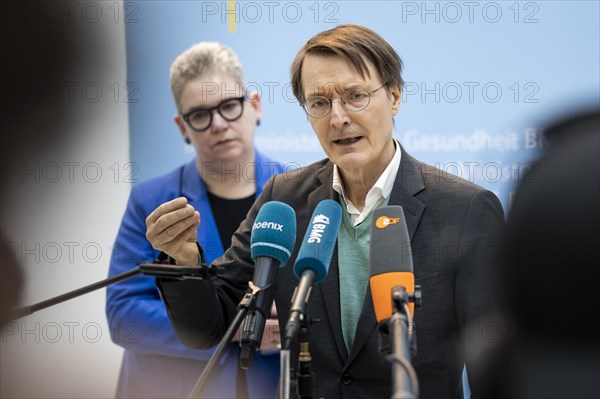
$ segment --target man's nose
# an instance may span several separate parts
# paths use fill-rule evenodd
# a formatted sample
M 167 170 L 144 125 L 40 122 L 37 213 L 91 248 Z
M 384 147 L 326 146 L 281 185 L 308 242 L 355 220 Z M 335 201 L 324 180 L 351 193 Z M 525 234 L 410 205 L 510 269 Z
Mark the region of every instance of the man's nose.
M 344 125 L 349 124 L 350 120 L 346 109 L 343 107 L 341 99 L 332 99 L 331 101 L 330 122 L 334 127 L 338 128 Z

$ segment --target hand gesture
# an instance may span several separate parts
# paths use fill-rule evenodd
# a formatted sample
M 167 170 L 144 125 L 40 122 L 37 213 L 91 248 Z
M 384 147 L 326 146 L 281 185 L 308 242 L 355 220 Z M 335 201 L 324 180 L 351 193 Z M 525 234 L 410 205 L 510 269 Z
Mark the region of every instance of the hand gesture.
M 152 245 L 156 249 L 164 252 L 171 257 L 175 259 L 177 264 L 194 265 L 197 263 L 198 255 L 198 249 L 196 244 L 197 234 L 197 229 L 200 224 L 200 214 L 192 206 L 188 204 L 186 197 L 180 197 L 162 204 L 149 215 L 146 220 L 147 229 L 146 234 L 147 239 Z

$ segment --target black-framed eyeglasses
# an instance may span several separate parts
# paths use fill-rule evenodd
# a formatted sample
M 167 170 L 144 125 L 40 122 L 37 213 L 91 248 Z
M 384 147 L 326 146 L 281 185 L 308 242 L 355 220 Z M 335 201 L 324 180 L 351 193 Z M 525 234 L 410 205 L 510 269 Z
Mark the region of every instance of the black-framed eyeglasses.
M 385 86 L 388 83 L 384 83 L 383 85 L 373 90 L 369 91 L 363 88 L 355 88 L 347 90 L 339 97 L 343 108 L 348 111 L 353 112 L 363 111 L 369 105 L 371 95 Z M 332 101 L 336 98 L 330 98 L 323 96 L 312 96 L 305 100 L 302 105 L 307 114 L 315 118 L 321 118 L 328 115 L 332 106 Z
M 205 131 L 211 126 L 214 112 L 218 112 L 220 116 L 228 122 L 232 122 L 240 118 L 243 112 L 244 101 L 248 98 L 245 96 L 225 99 L 215 106 L 210 108 L 195 109 L 181 116 L 192 129 L 198 132 Z

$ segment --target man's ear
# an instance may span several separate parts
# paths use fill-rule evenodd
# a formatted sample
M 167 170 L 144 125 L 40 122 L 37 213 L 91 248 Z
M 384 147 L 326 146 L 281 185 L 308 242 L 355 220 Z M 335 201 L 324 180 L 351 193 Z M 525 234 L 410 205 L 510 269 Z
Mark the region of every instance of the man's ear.
M 391 98 L 392 104 L 392 115 L 396 115 L 398 112 L 400 107 L 401 101 L 401 90 L 400 86 L 392 86 L 387 89 Z

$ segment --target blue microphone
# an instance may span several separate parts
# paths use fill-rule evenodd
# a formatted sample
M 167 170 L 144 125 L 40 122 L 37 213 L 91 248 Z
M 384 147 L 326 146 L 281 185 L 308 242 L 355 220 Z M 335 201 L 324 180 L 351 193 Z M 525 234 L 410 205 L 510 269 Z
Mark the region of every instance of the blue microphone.
M 320 202 L 313 213 L 294 266 L 294 273 L 299 280 L 292 299 L 289 318 L 285 330 L 285 349 L 289 348 L 291 341 L 295 338 L 300 327 L 300 321 L 309 300 L 311 284 L 322 282 L 327 274 L 335 246 L 341 221 L 341 206 L 334 200 L 325 200 Z
M 266 321 L 269 316 L 273 298 L 273 285 L 278 267 L 286 264 L 294 247 L 296 236 L 296 218 L 294 210 L 287 204 L 276 201 L 271 201 L 264 204 L 259 211 L 252 228 L 251 239 L 251 257 L 255 262 L 253 279 L 250 283 L 251 289 L 259 289 L 256 293 L 255 309 L 248 313 L 245 318 L 240 341 L 241 352 L 240 357 L 240 366 L 245 369 L 250 368 L 253 352 L 260 347 Z
M 276 201 L 271 201 L 264 204 L 259 211 L 252 228 L 251 237 L 251 256 L 256 262 L 261 257 L 266 257 L 275 259 L 283 266 L 288 260 L 294 247 L 296 236 L 296 218 L 294 210 L 288 205 L 282 202 Z

